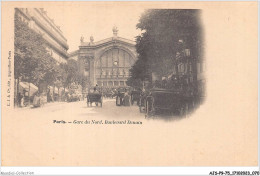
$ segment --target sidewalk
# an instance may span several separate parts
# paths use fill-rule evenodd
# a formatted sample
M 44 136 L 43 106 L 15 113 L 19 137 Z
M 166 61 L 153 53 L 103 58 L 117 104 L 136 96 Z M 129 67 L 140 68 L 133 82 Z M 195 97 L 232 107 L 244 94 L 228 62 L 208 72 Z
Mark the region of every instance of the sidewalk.
M 38 107 L 38 110 L 40 108 L 42 108 L 47 107 L 61 105 L 62 104 L 69 103 L 67 102 L 49 102 L 43 105 L 44 106 Z M 18 111 L 21 110 L 33 109 L 37 109 L 37 108 L 34 108 L 32 103 L 30 106 L 20 107 L 15 107 L 14 109 Z

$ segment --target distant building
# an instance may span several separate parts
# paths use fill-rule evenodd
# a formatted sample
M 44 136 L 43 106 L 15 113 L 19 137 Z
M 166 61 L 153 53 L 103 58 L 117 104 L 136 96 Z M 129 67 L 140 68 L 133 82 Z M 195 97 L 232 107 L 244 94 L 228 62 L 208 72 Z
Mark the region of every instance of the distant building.
M 129 70 L 136 60 L 137 56 L 136 57 L 135 43 L 134 41 L 123 38 L 117 36 L 118 31 L 115 26 L 113 29 L 113 37 L 108 38 L 100 41 L 94 42 L 93 36 L 91 36 L 89 42 L 85 42 L 83 37 L 81 37 L 80 42 L 79 50 L 73 52 L 69 54 L 69 59 L 73 59 L 78 61 L 80 73 L 89 79 L 91 85 L 93 86 L 97 84 L 101 87 L 106 88 L 126 87 L 126 82 L 129 77 Z
M 51 56 L 59 63 L 67 62 L 68 56 L 68 55 L 67 51 L 69 47 L 67 43 L 67 39 L 64 36 L 60 28 L 60 27 L 55 24 L 53 19 L 51 19 L 47 16 L 47 12 L 42 8 L 16 8 L 15 11 L 19 18 L 26 23 L 27 23 L 30 28 L 43 36 L 47 43 L 47 49 Z

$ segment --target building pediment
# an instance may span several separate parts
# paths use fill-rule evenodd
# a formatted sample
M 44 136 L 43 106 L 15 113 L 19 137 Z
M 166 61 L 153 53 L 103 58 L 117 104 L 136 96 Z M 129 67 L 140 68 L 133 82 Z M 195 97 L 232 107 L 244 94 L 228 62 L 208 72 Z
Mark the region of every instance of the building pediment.
M 129 70 L 136 60 L 137 56 L 135 46 L 135 41 L 123 38 L 117 35 L 118 31 L 117 27 L 113 27 L 113 37 L 107 38 L 103 40 L 98 41 L 94 41 L 94 37 L 90 35 L 89 42 L 85 42 L 83 35 L 80 39 L 80 43 L 79 50 L 70 53 L 70 58 L 77 58 L 79 67 L 79 71 L 83 76 L 87 77 L 92 85 L 98 85 L 103 87 L 110 88 L 122 86 L 126 86 L 126 82 L 130 75 L 130 71 Z
M 109 38 L 95 42 L 92 41 L 88 42 L 81 42 L 80 48 L 97 48 L 102 47 L 106 45 L 116 44 L 118 43 L 134 47 L 135 45 L 135 41 L 127 39 L 120 37 L 111 37 Z

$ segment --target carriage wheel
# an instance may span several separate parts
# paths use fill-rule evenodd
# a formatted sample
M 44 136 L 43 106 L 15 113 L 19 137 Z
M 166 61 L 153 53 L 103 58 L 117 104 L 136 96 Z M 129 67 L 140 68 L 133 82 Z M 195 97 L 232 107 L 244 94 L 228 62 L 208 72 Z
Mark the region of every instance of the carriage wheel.
M 150 104 L 149 101 L 146 100 L 145 107 L 145 117 L 149 118 L 150 114 L 149 112 L 149 108 Z

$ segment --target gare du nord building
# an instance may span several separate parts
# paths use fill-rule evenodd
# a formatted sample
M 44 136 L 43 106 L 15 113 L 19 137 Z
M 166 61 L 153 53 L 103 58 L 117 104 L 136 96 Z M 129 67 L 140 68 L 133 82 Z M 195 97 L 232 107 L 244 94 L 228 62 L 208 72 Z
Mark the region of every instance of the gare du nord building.
M 87 77 L 90 83 L 90 87 L 97 85 L 104 90 L 109 90 L 120 87 L 127 87 L 126 82 L 129 77 L 129 70 L 134 63 L 137 59 L 137 56 L 135 46 L 135 42 L 131 40 L 123 38 L 118 36 L 118 31 L 115 26 L 112 31 L 113 31 L 113 36 L 109 38 L 100 41 L 94 42 L 94 38 L 91 36 L 89 42 L 85 42 L 83 37 L 81 37 L 79 49 L 71 53 L 70 54 L 70 58 L 78 61 L 79 70 L 81 75 Z

